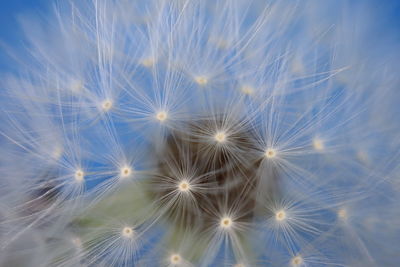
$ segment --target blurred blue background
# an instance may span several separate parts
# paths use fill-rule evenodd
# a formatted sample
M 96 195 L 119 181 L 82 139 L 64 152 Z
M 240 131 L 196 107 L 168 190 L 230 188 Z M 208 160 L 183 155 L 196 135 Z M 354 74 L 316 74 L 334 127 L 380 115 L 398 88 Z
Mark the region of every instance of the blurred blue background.
M 21 46 L 22 35 L 18 21 L 18 16 L 25 14 L 44 14 L 55 1 L 53 0 L 0 0 L 0 44 L 7 44 L 17 48 Z M 3 46 L 0 46 L 0 71 L 7 69 L 8 62 L 7 56 L 7 52 L 5 51 Z
M 58 2 L 57 0 L 0 0 L 0 43 L 5 43 L 17 48 L 21 46 L 22 35 L 18 21 L 18 16 L 25 14 L 45 15 L 48 10 L 51 9 L 51 5 Z M 400 0 L 348 0 L 350 4 L 357 3 L 368 3 L 376 19 L 373 24 L 377 28 L 371 29 L 371 32 L 375 34 L 374 39 L 378 40 L 382 38 L 386 41 L 396 42 L 395 43 L 400 45 Z M 0 48 L 0 71 L 7 69 L 8 62 L 6 52 L 2 45 Z M 313 2 L 317 0 L 309 0 Z

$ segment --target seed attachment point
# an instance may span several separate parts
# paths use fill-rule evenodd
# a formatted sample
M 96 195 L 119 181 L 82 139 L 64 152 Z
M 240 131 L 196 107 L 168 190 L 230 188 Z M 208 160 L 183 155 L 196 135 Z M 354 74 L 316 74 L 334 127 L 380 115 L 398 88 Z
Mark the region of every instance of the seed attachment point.
M 178 186 L 179 191 L 182 192 L 186 192 L 190 191 L 191 187 L 188 181 L 184 180 L 180 182 Z
M 222 218 L 220 222 L 220 226 L 224 229 L 229 229 L 232 225 L 233 224 L 232 219 L 228 217 L 223 217 L 225 218 Z
M 296 267 L 301 266 L 303 263 L 303 258 L 300 256 L 299 255 L 295 256 L 293 259 L 292 257 L 291 264 L 294 267 Z
M 121 232 L 122 236 L 125 238 L 132 238 L 134 234 L 134 230 L 130 227 L 124 227 Z
M 176 264 L 180 264 L 182 260 L 181 256 L 178 254 L 172 254 L 170 257 L 170 263 L 176 265 Z
M 276 150 L 272 148 L 268 148 L 265 152 L 265 157 L 271 159 L 271 158 L 275 158 L 277 154 Z
M 132 168 L 129 167 L 129 166 L 125 166 L 121 168 L 120 171 L 120 176 L 121 178 L 125 178 L 129 177 L 132 173 Z
M 82 170 L 80 170 L 80 169 L 76 171 L 74 177 L 77 182 L 82 182 L 84 180 L 85 174 Z
M 196 83 L 200 85 L 201 86 L 203 86 L 207 84 L 208 83 L 208 79 L 204 76 L 196 76 L 194 79 Z
M 101 105 L 102 110 L 105 112 L 109 111 L 112 107 L 113 104 L 111 100 L 107 99 L 103 101 Z
M 219 132 L 217 132 L 214 137 L 214 138 L 218 143 L 222 143 L 226 141 L 226 136 L 225 132 L 221 131 Z
M 277 211 L 275 215 L 275 219 L 278 221 L 284 221 L 286 218 L 286 212 L 284 210 L 280 210 L 278 211 Z
M 156 118 L 158 121 L 163 122 L 168 118 L 168 114 L 164 111 L 161 111 L 156 114 Z
M 316 137 L 313 141 L 313 148 L 317 151 L 323 151 L 325 147 L 323 141 L 321 139 L 317 138 Z

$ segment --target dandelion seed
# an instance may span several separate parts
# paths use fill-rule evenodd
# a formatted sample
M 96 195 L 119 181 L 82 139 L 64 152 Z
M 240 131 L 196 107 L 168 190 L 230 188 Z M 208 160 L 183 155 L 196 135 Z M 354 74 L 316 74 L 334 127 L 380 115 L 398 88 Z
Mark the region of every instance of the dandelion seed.
M 214 137 L 214 138 L 218 143 L 222 143 L 225 142 L 227 137 L 226 138 L 226 133 L 221 131 L 219 132 L 217 132 Z
M 80 80 L 72 80 L 70 83 L 69 87 L 70 89 L 73 93 L 77 93 L 81 92 L 84 88 L 84 83 Z
M 103 101 L 101 106 L 103 111 L 105 112 L 109 111 L 112 107 L 113 104 L 111 100 L 107 99 Z
M 318 138 L 317 138 L 313 140 L 313 146 L 315 150 L 320 151 L 324 150 L 325 146 L 324 148 L 324 144 L 322 140 Z
M 345 220 L 347 219 L 347 210 L 343 208 L 344 209 L 339 209 L 337 213 L 337 215 L 340 219 Z
M 220 49 L 227 49 L 229 45 L 228 41 L 224 39 L 220 38 L 210 38 L 209 41 L 211 43 L 216 44 L 214 45 Z
M 178 186 L 179 190 L 179 191 L 184 192 L 186 192 L 190 191 L 191 187 L 189 183 L 187 182 L 189 181 L 184 180 L 180 182 Z
M 294 267 L 296 267 L 301 266 L 303 263 L 303 258 L 300 256 L 299 255 L 295 256 L 293 259 L 292 257 L 291 264 Z
M 369 162 L 369 160 L 368 153 L 364 151 L 358 151 L 357 154 L 357 158 L 362 162 L 365 164 Z
M 134 230 L 130 227 L 125 227 L 123 228 L 121 233 L 124 238 L 132 238 L 134 234 Z
M 120 171 L 120 176 L 121 178 L 125 178 L 129 177 L 132 173 L 132 169 L 130 167 L 126 166 L 125 166 L 121 168 Z
M 62 156 L 63 152 L 63 149 L 61 147 L 57 146 L 54 150 L 52 154 L 52 155 L 54 159 L 58 159 Z
M 283 210 L 278 210 L 280 211 L 276 212 L 275 217 L 276 220 L 278 221 L 282 221 L 286 219 L 286 212 Z
M 79 248 L 83 247 L 82 246 L 82 240 L 80 238 L 76 237 L 75 237 L 71 239 L 72 244 L 76 247 Z
M 181 256 L 178 254 L 172 254 L 170 257 L 170 263 L 174 265 L 180 264 L 182 260 Z
M 227 217 L 223 217 L 220 222 L 220 226 L 224 229 L 228 229 L 232 226 L 233 222 L 232 222 L 231 218 Z
M 204 76 L 198 76 L 194 78 L 195 82 L 201 86 L 203 86 L 207 84 L 208 83 L 208 79 Z
M 149 68 L 153 66 L 155 62 L 153 58 L 146 58 L 142 60 L 141 63 L 143 66 Z
M 164 122 L 168 117 L 167 113 L 165 111 L 161 111 L 156 114 L 156 119 L 161 122 Z
M 83 181 L 85 177 L 85 173 L 81 170 L 80 169 L 76 171 L 74 176 L 76 181 L 78 182 L 82 182 Z
M 252 95 L 254 93 L 254 89 L 252 87 L 248 86 L 242 86 L 241 88 L 241 92 L 246 95 Z
M 277 153 L 275 149 L 269 148 L 265 151 L 265 157 L 270 159 L 276 157 L 276 155 Z

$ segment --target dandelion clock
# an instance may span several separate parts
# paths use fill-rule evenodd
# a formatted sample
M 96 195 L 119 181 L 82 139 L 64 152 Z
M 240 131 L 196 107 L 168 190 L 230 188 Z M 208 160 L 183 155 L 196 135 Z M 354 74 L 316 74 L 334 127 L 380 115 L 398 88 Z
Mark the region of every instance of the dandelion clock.
M 382 3 L 372 1 L 156 0 L 81 0 L 55 1 L 27 8 L 13 25 L 17 41 L 2 38 L 0 93 L 0 266 L 155 266 L 231 266 L 314 267 L 399 266 L 400 242 L 400 160 L 399 79 L 397 71 L 399 56 L 398 20 L 396 14 L 400 6 L 393 1 Z

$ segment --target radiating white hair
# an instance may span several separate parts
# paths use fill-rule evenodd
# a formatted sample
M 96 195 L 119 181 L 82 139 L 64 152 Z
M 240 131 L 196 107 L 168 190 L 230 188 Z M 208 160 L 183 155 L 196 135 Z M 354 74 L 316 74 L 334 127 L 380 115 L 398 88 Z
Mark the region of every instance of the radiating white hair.
M 399 78 L 395 70 L 399 54 L 395 43 L 381 35 L 382 40 L 372 41 L 385 26 L 372 27 L 379 17 L 369 3 L 348 3 L 344 1 L 182 0 L 103 0 L 71 1 L 54 4 L 54 10 L 41 19 L 21 18 L 26 38 L 23 49 L 6 48 L 14 60 L 13 71 L 3 74 L 1 79 L 0 134 L 0 266 L 345 266 L 397 266 L 400 235 L 400 179 Z

